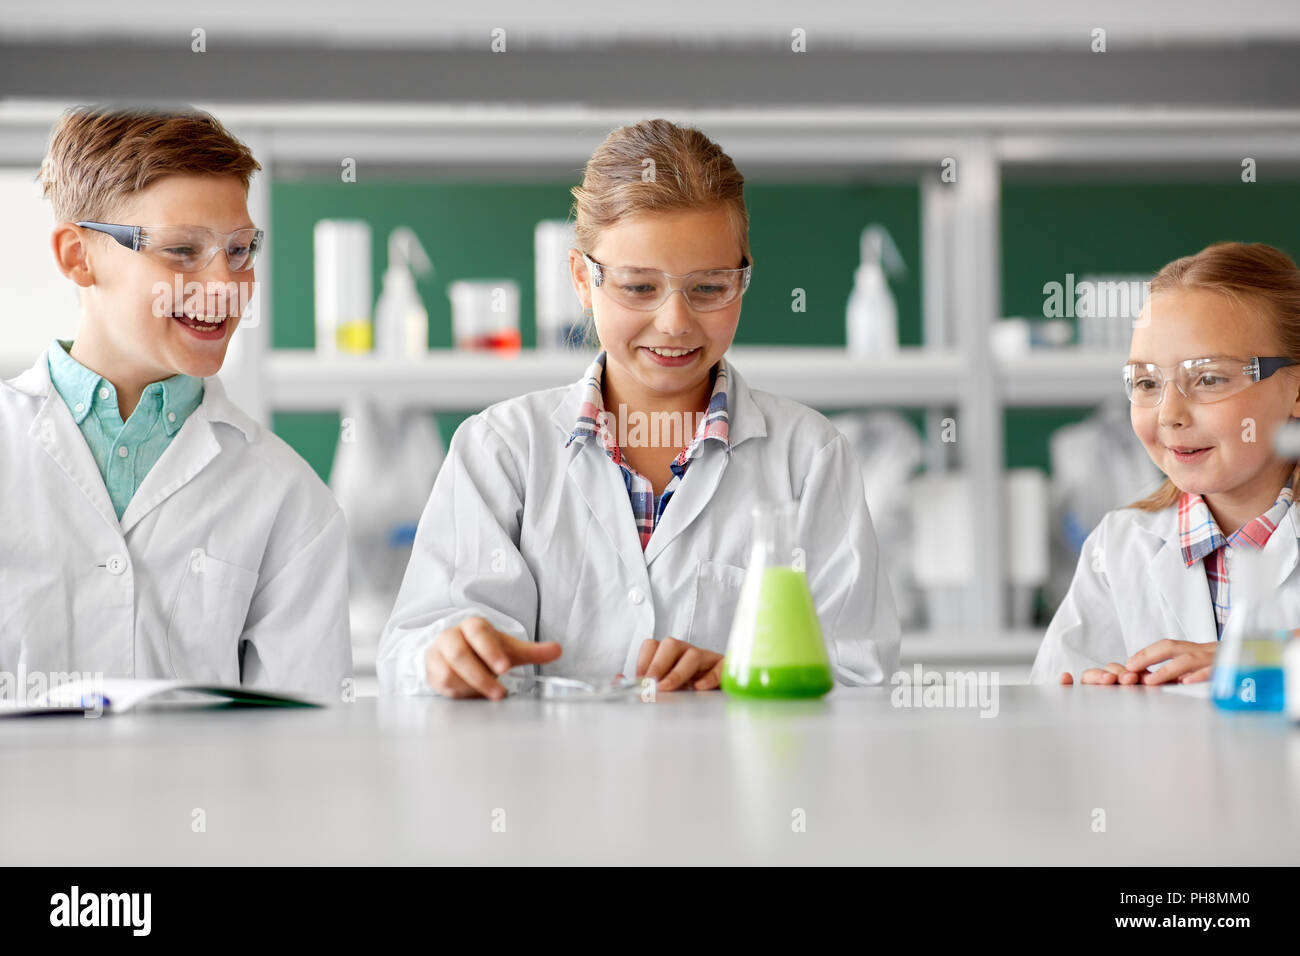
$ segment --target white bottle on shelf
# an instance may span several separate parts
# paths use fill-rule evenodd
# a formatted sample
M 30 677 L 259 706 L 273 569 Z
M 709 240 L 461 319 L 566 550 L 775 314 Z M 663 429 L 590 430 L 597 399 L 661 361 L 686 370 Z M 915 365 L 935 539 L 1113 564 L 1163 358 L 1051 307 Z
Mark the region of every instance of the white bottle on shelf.
M 387 357 L 420 357 L 426 354 L 428 347 L 428 315 L 417 290 L 414 274 L 427 275 L 432 273 L 433 266 L 415 233 L 409 227 L 401 226 L 391 232 L 388 245 L 388 266 L 384 276 L 381 294 L 375 308 L 377 351 Z
M 897 306 L 887 281 L 887 275 L 901 275 L 906 269 L 900 253 L 886 228 L 872 223 L 863 230 L 861 238 L 861 261 L 855 273 L 854 286 L 849 298 L 846 317 L 847 348 L 850 354 L 858 356 L 873 356 L 897 351 L 899 346 Z
M 536 348 L 540 351 L 552 351 L 581 348 L 586 331 L 583 309 L 574 289 L 569 266 L 569 250 L 577 247 L 575 223 L 567 220 L 544 220 L 537 223 L 535 229 L 535 300 Z
M 314 276 L 316 349 L 320 354 L 365 353 L 372 351 L 371 294 L 371 232 L 368 222 L 357 220 L 319 220 L 314 227 Z

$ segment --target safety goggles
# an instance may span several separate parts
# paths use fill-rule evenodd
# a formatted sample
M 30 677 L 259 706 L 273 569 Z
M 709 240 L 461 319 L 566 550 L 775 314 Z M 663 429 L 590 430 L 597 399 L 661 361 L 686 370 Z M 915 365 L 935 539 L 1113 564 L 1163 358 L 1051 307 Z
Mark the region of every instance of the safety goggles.
M 605 266 L 582 253 L 591 273 L 593 285 L 600 288 L 619 305 L 638 311 L 654 311 L 661 307 L 674 292 L 680 292 L 693 310 L 701 312 L 716 311 L 729 305 L 744 293 L 750 283 L 752 265 L 745 261 L 741 268 L 697 271 L 682 276 L 645 268 Z
M 1297 365 L 1295 361 L 1280 357 L 1259 357 L 1247 358 L 1210 357 L 1186 360 L 1168 368 L 1146 363 L 1129 363 L 1122 368 L 1126 394 L 1133 405 L 1144 407 L 1156 407 L 1162 403 L 1168 373 L 1172 373 L 1172 380 L 1182 395 L 1192 403 L 1207 404 L 1224 400 L 1269 377 L 1282 368 Z
M 264 242 L 264 230 L 256 228 L 245 228 L 223 235 L 203 227 L 181 226 L 148 227 L 81 221 L 78 226 L 107 234 L 125 247 L 145 254 L 181 272 L 197 272 L 205 268 L 219 252 L 224 250 L 231 272 L 251 270 Z

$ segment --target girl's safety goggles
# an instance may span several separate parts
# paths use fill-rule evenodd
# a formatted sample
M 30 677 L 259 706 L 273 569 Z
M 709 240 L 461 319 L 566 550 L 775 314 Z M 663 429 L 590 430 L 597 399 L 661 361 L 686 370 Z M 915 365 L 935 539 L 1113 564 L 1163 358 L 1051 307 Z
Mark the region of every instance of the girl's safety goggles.
M 704 270 L 682 275 L 676 275 L 646 268 L 605 266 L 582 253 L 591 273 L 593 285 L 600 288 L 619 305 L 638 311 L 654 311 L 661 307 L 674 292 L 680 292 L 693 310 L 703 312 L 724 308 L 744 293 L 750 282 L 753 265 L 742 259 L 742 267 L 736 269 Z
M 223 235 L 203 227 L 179 225 L 175 226 L 151 227 L 80 221 L 75 225 L 110 235 L 121 245 L 144 254 L 181 272 L 197 272 L 205 268 L 219 252 L 224 250 L 231 272 L 240 272 L 252 269 L 264 242 L 264 230 L 256 228 L 245 228 Z
M 1166 381 L 1172 380 L 1182 395 L 1191 402 L 1206 404 L 1221 401 L 1270 376 L 1280 369 L 1298 364 L 1284 357 L 1256 357 L 1250 358 L 1207 357 L 1186 360 L 1172 367 L 1166 368 L 1147 363 L 1129 363 L 1123 367 L 1123 377 L 1126 394 L 1133 405 L 1144 407 L 1155 407 L 1162 404 Z

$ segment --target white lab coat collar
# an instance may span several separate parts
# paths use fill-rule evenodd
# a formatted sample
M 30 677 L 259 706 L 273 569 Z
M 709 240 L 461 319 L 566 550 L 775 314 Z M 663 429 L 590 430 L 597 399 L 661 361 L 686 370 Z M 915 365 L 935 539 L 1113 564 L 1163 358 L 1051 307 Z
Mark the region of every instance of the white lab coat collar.
M 597 442 L 576 442 L 568 448 L 571 452 L 566 478 L 574 481 L 581 495 L 629 569 L 644 574 L 645 569 L 664 548 L 698 518 L 713 495 L 729 462 L 730 457 L 721 446 L 708 451 L 692 463 L 681 485 L 643 553 L 635 525 L 626 519 L 622 504 L 626 499 L 626 490 L 616 469 L 608 467 L 603 447 Z M 767 436 L 766 419 L 734 363 L 728 362 L 728 433 L 732 450 L 747 439 Z M 555 440 L 562 445 L 573 432 L 584 397 L 585 381 L 579 380 L 565 390 L 551 417 L 557 429 Z M 612 490 L 604 493 L 595 492 L 602 481 Z M 618 502 L 618 512 L 610 512 L 610 502 Z M 710 448 L 718 443 L 708 442 Z
M 1184 562 L 1178 536 L 1178 508 L 1174 506 L 1157 512 L 1135 511 L 1134 524 L 1136 529 L 1157 539 L 1159 544 L 1150 564 L 1149 573 L 1156 590 L 1190 639 L 1208 642 L 1218 638 L 1213 608 L 1205 599 L 1205 574 L 1201 563 L 1188 568 Z M 1299 501 L 1289 508 L 1263 549 L 1267 567 L 1272 569 L 1273 580 L 1268 583 L 1274 588 L 1281 587 L 1294 570 L 1300 557 L 1300 521 L 1296 521 Z
M 89 500 L 97 512 L 124 535 L 142 518 L 201 471 L 221 449 L 211 426 L 214 421 L 229 424 L 250 442 L 256 437 L 260 426 L 230 401 L 219 378 L 205 378 L 203 400 L 150 471 L 132 498 L 119 523 L 102 477 L 71 413 L 52 385 L 47 355 L 43 352 L 35 364 L 9 383 L 16 391 L 44 400 L 28 431 L 29 436 L 48 453 Z
M 227 423 L 241 431 L 247 440 L 252 441 L 259 432 L 260 426 L 230 401 L 220 380 L 215 376 L 204 379 L 204 399 L 201 407 L 206 408 L 208 420 Z M 40 358 L 29 368 L 8 383 L 16 390 L 33 397 L 44 398 L 57 393 L 52 386 L 47 355 L 43 351 Z

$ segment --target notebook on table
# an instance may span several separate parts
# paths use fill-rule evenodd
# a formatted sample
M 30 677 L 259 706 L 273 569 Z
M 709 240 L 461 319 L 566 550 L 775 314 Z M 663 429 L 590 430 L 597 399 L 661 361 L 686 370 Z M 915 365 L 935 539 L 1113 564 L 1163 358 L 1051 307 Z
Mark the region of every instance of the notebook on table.
M 136 709 L 168 709 L 206 707 L 319 707 L 318 703 L 302 698 L 279 693 L 234 686 L 215 685 L 163 679 L 84 679 L 59 684 L 33 701 L 0 700 L 0 717 L 68 713 L 121 713 Z

